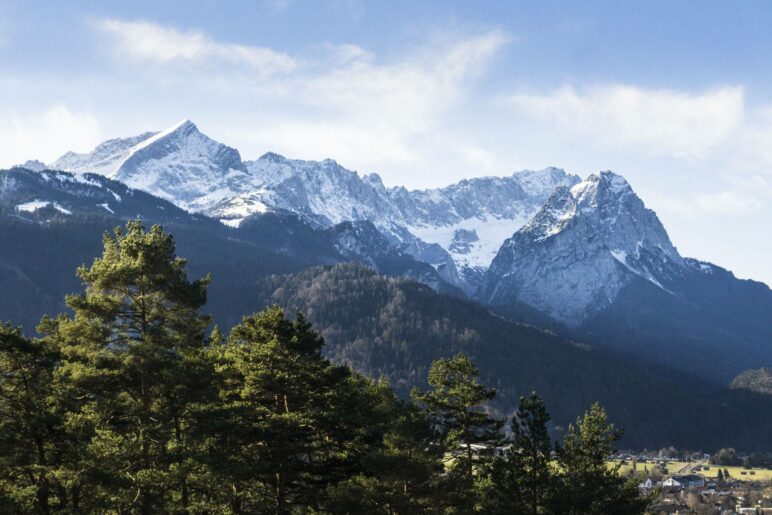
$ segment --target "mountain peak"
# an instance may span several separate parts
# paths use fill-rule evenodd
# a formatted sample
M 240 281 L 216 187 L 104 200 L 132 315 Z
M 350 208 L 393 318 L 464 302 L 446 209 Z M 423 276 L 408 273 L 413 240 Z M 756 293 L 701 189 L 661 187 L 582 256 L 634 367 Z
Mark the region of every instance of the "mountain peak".
M 321 161 L 322 167 L 327 169 L 332 168 L 342 168 L 339 164 L 338 162 L 331 158 L 327 158 Z
M 512 176 L 523 189 L 526 192 L 531 195 L 537 195 L 546 199 L 556 187 L 562 185 L 572 186 L 581 180 L 578 176 L 566 173 L 564 169 L 553 167 L 548 167 L 541 170 L 526 170 L 515 172 Z
M 684 267 L 684 261 L 672 244 L 664 228 L 654 212 L 648 209 L 622 176 L 608 170 L 591 175 L 571 188 L 559 187 L 530 222 L 505 242 L 488 270 L 482 294 L 487 302 L 494 304 L 515 300 L 535 308 L 568 325 L 578 325 L 596 310 L 605 308 L 614 300 L 623 287 L 636 278 L 641 278 L 668 293 L 667 285 Z
M 15 167 L 26 169 L 32 171 L 39 172 L 47 169 L 48 167 L 42 162 L 38 160 L 27 160 L 22 164 Z
M 629 195 L 635 195 L 630 185 L 624 177 L 611 171 L 604 171 L 594 174 L 592 174 L 583 181 L 576 184 L 570 189 L 570 193 L 580 208 L 585 209 L 597 207 L 601 203 L 606 203 L 612 200 L 618 200 Z
M 615 191 L 619 191 L 628 189 L 632 189 L 629 184 L 625 178 L 621 175 L 609 170 L 605 170 L 593 175 L 599 177 L 600 179 L 606 186 Z
M 184 119 L 176 124 L 162 131 L 157 133 L 136 145 L 132 150 L 136 151 L 166 137 L 174 135 L 176 136 L 187 137 L 196 134 L 201 134 L 196 125 L 188 119 Z
M 176 124 L 175 127 L 179 128 L 184 127 L 190 127 L 197 128 L 195 124 L 188 118 L 185 118 Z
M 284 163 L 289 162 L 287 158 L 277 153 L 269 151 L 265 153 L 258 158 L 258 161 L 266 161 L 276 163 Z

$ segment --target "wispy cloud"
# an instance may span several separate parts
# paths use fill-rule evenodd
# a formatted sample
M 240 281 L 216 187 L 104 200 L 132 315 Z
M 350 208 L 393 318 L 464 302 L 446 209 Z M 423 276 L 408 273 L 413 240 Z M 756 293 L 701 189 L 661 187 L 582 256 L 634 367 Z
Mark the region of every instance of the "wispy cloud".
M 557 131 L 566 132 L 574 137 L 599 144 L 659 155 L 670 155 L 683 158 L 700 158 L 732 135 L 743 124 L 744 108 L 744 95 L 742 87 L 730 86 L 697 93 L 676 90 L 648 89 L 626 85 L 608 85 L 580 90 L 567 86 L 546 94 L 516 93 L 506 98 L 505 103 L 519 116 L 528 116 L 551 126 Z
M 572 149 L 573 155 L 613 156 L 618 161 L 640 167 L 645 162 L 650 168 L 641 172 L 664 178 L 669 173 L 680 174 L 686 187 L 676 192 L 670 187 L 652 191 L 647 200 L 659 210 L 690 219 L 707 215 L 720 216 L 740 216 L 765 212 L 772 200 L 772 107 L 756 106 L 750 109 L 742 86 L 724 86 L 698 91 L 666 89 L 650 89 L 632 85 L 607 84 L 581 88 L 568 85 L 546 93 L 518 92 L 499 98 L 521 126 L 538 134 L 537 139 L 551 138 L 556 149 Z
M 422 127 L 434 120 L 433 114 L 449 105 L 455 100 L 464 81 L 484 69 L 498 49 L 509 40 L 506 35 L 497 31 L 480 35 L 462 38 L 452 45 L 418 48 L 410 53 L 417 57 L 409 57 L 394 63 L 382 64 L 374 62 L 372 55 L 357 47 L 346 46 L 342 51 L 350 56 L 345 65 L 314 76 L 303 77 L 298 93 L 303 101 L 327 108 L 333 108 L 353 118 L 362 118 L 373 124 L 383 120 L 395 122 L 401 130 Z
M 296 61 L 285 53 L 266 48 L 216 41 L 201 31 L 193 30 L 182 31 L 175 28 L 146 21 L 129 21 L 114 19 L 103 19 L 94 23 L 96 27 L 111 38 L 115 46 L 115 50 L 122 55 L 132 59 L 162 64 L 178 62 L 186 63 L 226 63 L 249 67 L 255 72 L 264 75 L 290 72 L 297 67 Z
M 139 73 L 147 72 L 143 66 L 147 63 L 158 65 L 145 74 L 145 83 L 174 81 L 189 90 L 197 88 L 214 96 L 260 98 L 263 105 L 256 108 L 261 111 L 250 117 L 249 125 L 232 125 L 233 142 L 309 157 L 330 156 L 362 166 L 382 167 L 397 162 L 415 162 L 422 153 L 422 136 L 426 136 L 441 123 L 443 115 L 457 105 L 466 82 L 480 76 L 496 54 L 511 38 L 499 29 L 475 34 L 452 34 L 445 38 L 416 43 L 400 56 L 387 60 L 356 44 L 321 45 L 308 56 L 292 56 L 274 49 L 222 42 L 198 30 L 186 30 L 145 21 L 103 19 L 94 25 L 120 58 L 128 57 Z M 270 118 L 270 125 L 254 122 L 262 116 Z M 212 73 L 201 74 L 200 65 L 212 67 Z M 459 157 L 465 159 L 472 154 L 465 150 Z M 477 152 L 473 160 L 478 164 L 481 154 Z M 172 66 L 189 63 L 197 66 Z
M 269 148 L 295 156 L 312 157 L 330 156 L 371 169 L 379 169 L 399 163 L 416 163 L 425 158 L 430 151 L 427 145 L 429 141 L 447 155 L 462 147 L 454 144 L 450 138 L 440 141 L 434 139 L 435 130 L 447 135 L 453 132 L 442 128 L 444 116 L 459 105 L 461 95 L 467 83 L 482 73 L 502 46 L 509 41 L 508 35 L 499 31 L 491 32 L 458 38 L 451 44 L 429 43 L 415 48 L 407 55 L 395 61 L 381 62 L 376 55 L 356 45 L 328 47 L 325 65 L 301 70 L 283 79 L 280 90 L 272 99 L 291 105 L 271 119 L 269 126 L 240 128 L 234 136 L 246 140 L 249 147 Z M 457 156 L 464 161 L 472 155 L 465 151 Z M 478 152 L 471 161 L 477 167 L 480 156 Z

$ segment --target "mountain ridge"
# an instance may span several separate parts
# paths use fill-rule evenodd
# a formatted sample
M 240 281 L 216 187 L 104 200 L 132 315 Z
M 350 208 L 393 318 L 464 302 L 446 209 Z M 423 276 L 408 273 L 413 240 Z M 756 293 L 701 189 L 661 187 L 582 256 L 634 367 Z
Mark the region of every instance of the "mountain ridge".
M 292 213 L 314 228 L 325 231 L 342 222 L 354 223 L 339 235 L 345 248 L 360 223 L 371 223 L 397 254 L 408 256 L 425 267 L 415 278 L 439 288 L 449 286 L 513 319 L 530 319 L 547 326 L 558 325 L 571 335 L 627 354 L 633 359 L 664 364 L 678 356 L 681 372 L 723 384 L 744 369 L 772 364 L 772 326 L 772 293 L 769 288 L 738 280 L 718 266 L 681 256 L 656 214 L 646 206 L 623 176 L 605 170 L 582 179 L 557 168 L 518 172 L 507 176 L 466 179 L 442 188 L 410 191 L 402 187 L 387 188 L 377 174 L 360 175 L 331 159 L 306 162 L 267 152 L 255 161 L 242 161 L 239 152 L 204 136 L 192 122 L 186 121 L 142 139 L 110 140 L 93 151 L 94 166 L 113 162 L 115 175 L 170 200 L 178 206 L 233 227 L 274 212 Z M 385 248 L 378 236 L 361 226 L 372 248 Z M 123 159 L 105 159 L 105 155 L 116 149 Z M 81 156 L 77 162 L 81 167 L 89 160 Z
M 164 131 L 144 133 L 136 137 L 109 140 L 99 145 L 89 154 L 68 153 L 48 166 L 66 171 L 100 173 L 173 202 L 184 209 L 205 214 L 232 226 L 238 225 L 245 217 L 275 208 L 293 211 L 314 223 L 327 226 L 344 221 L 371 220 L 393 243 L 401 245 L 416 257 L 442 270 L 446 280 L 470 293 L 478 287 L 477 281 L 494 256 L 504 238 L 521 226 L 537 211 L 557 184 L 573 185 L 580 179 L 557 168 L 517 172 L 507 176 L 466 179 L 442 188 L 409 191 L 402 187 L 386 188 L 377 173 L 359 175 L 330 159 L 315 161 L 293 160 L 269 151 L 254 161 L 243 161 L 238 152 L 203 135 L 192 121 L 185 120 Z

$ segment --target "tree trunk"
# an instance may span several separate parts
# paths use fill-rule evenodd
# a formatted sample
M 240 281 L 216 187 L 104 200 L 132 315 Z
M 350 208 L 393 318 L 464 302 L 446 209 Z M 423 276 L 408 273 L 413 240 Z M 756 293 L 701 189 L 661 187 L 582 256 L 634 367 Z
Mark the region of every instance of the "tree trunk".
M 238 484 L 234 483 L 231 488 L 232 494 L 230 501 L 230 507 L 233 514 L 240 515 L 243 513 L 243 508 L 240 496 L 241 489 Z
M 49 497 L 50 495 L 48 482 L 44 472 L 40 474 L 37 481 L 38 485 L 36 496 L 36 502 L 41 513 L 46 514 L 50 514 Z M 47 463 L 43 441 L 39 436 L 35 436 L 35 444 L 38 456 L 39 465 L 44 467 Z
M 182 478 L 181 485 L 181 500 L 183 511 L 183 513 L 188 513 L 189 501 L 189 494 L 187 482 L 187 478 L 186 476 Z M 175 438 L 179 449 L 181 449 L 183 444 L 182 440 L 182 436 L 181 423 L 179 417 L 175 415 L 174 419 L 175 429 Z
M 276 492 L 277 508 L 277 513 L 282 514 L 286 513 L 286 486 L 285 482 L 286 480 L 284 472 L 279 472 L 276 474 L 277 480 Z

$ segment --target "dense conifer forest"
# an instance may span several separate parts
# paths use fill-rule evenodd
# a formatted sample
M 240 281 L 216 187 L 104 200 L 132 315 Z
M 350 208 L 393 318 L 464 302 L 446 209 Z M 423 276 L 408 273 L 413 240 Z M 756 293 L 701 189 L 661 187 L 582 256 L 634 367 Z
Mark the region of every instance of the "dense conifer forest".
M 772 415 L 772 397 L 738 387 L 702 397 L 678 384 L 658 378 L 598 347 L 568 340 L 542 329 L 510 321 L 473 302 L 438 294 L 427 287 L 406 279 L 385 277 L 360 264 L 341 264 L 310 269 L 293 274 L 269 277 L 259 283 L 260 306 L 280 305 L 288 312 L 302 311 L 327 340 L 326 355 L 336 362 L 346 363 L 372 377 L 385 377 L 403 398 L 414 385 L 423 388 L 433 360 L 463 352 L 480 367 L 483 380 L 498 391 L 490 406 L 499 416 L 506 416 L 516 407 L 519 396 L 535 390 L 546 400 L 553 418 L 549 427 L 558 440 L 577 414 L 586 410 L 593 402 L 600 401 L 613 419 L 626 428 L 621 444 L 638 449 L 671 446 L 712 452 L 726 446 L 761 451 L 772 448 L 772 433 L 767 429 Z
M 415 372 L 424 375 L 423 385 L 400 398 L 385 378 L 372 379 L 324 356 L 324 340 L 301 312 L 288 317 L 278 305 L 244 317 L 225 337 L 202 310 L 211 278 L 188 279 L 185 260 L 177 256 L 173 238 L 156 225 L 147 232 L 139 221 L 104 236 L 102 256 L 76 271 L 86 289 L 67 297 L 68 312 L 40 321 L 38 338 L 30 338 L 10 323 L 0 325 L 0 509 L 8 513 L 493 513 L 643 513 L 649 500 L 605 462 L 621 435 L 597 402 L 567 426 L 558 444 L 550 437 L 550 417 L 543 399 L 536 393 L 520 397 L 515 414 L 494 409 L 498 392 L 480 379 L 485 376 L 460 347 Z M 363 318 L 359 327 L 377 322 Z M 457 335 L 462 340 L 480 336 Z

